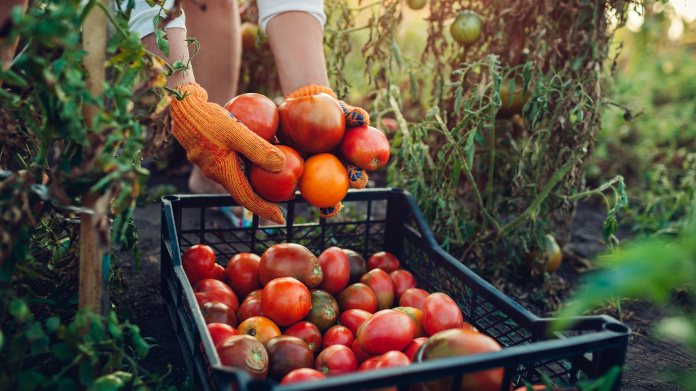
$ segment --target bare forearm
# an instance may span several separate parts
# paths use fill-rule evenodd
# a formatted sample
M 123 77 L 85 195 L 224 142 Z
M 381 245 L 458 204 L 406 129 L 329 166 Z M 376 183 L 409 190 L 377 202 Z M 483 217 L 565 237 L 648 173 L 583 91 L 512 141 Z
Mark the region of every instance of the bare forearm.
M 185 30 L 180 28 L 170 28 L 166 30 L 169 43 L 169 57 L 165 56 L 158 47 L 156 41 L 154 34 L 150 34 L 144 37 L 142 41 L 147 50 L 157 55 L 171 65 L 178 61 L 187 64 L 189 57 L 189 51 L 187 46 Z M 195 81 L 193 69 L 189 69 L 183 72 L 178 72 L 167 79 L 167 86 L 171 88 L 176 88 L 177 86 Z
M 326 67 L 326 63 L 323 50 L 323 28 L 316 18 L 304 12 L 287 12 L 276 16 L 267 24 L 266 33 L 276 62 L 282 93 L 287 94 L 306 84 L 313 84 L 329 86 L 329 82 Z

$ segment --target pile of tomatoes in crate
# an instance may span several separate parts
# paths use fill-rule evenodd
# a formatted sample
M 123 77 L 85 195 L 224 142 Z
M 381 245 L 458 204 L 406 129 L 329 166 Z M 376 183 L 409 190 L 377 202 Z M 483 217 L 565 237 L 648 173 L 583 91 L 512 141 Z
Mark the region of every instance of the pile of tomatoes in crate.
M 390 155 L 389 141 L 381 131 L 371 126 L 362 126 L 347 129 L 343 111 L 337 100 L 325 93 L 286 99 L 278 106 L 269 98 L 261 94 L 247 93 L 233 98 L 224 106 L 230 113 L 263 139 L 275 144 L 285 154 L 286 166 L 279 172 L 270 172 L 253 164 L 248 174 L 250 183 L 256 192 L 267 201 L 280 202 L 294 198 L 296 187 L 308 203 L 321 208 L 333 207 L 344 198 L 350 186 L 348 173 L 344 161 L 367 171 L 375 170 L 386 163 Z
M 414 361 L 499 351 L 501 347 L 495 340 L 479 332 L 464 320 L 461 310 L 452 298 L 442 292 L 428 292 L 417 287 L 413 275 L 400 267 L 400 261 L 393 255 L 384 251 L 373 254 L 366 260 L 355 251 L 333 247 L 324 250 L 318 257 L 301 244 L 281 243 L 268 248 L 261 256 L 250 253 L 240 253 L 231 258 L 225 268 L 216 263 L 214 251 L 208 245 L 194 245 L 186 251 L 182 259 L 182 266 L 192 286 L 212 340 L 222 364 L 244 370 L 256 379 L 270 378 L 282 384 L 323 379 L 332 376 L 391 367 L 410 365 Z M 467 390 L 500 390 L 503 379 L 503 368 L 497 368 L 461 376 Z M 433 382 L 428 386 L 438 388 L 440 384 Z

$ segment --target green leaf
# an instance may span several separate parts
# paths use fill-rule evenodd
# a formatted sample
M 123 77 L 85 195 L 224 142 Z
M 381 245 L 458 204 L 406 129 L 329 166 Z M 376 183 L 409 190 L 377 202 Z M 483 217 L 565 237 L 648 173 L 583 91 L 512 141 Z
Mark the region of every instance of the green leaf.
M 452 189 L 456 189 L 458 185 L 458 182 L 462 168 L 462 163 L 460 159 L 455 159 L 454 164 L 451 175 L 452 183 Z
M 10 308 L 9 310 L 10 314 L 16 318 L 20 323 L 23 323 L 27 317 L 31 315 L 28 307 L 24 301 L 12 301 L 10 304 Z
M 30 391 L 35 389 L 45 381 L 45 377 L 37 371 L 33 370 L 29 370 L 27 371 L 21 371 L 16 374 L 18 380 L 21 385 L 23 390 L 27 390 Z
M 95 368 L 90 361 L 82 361 L 79 365 L 79 378 L 81 383 L 89 387 L 94 383 L 95 375 Z
M 168 40 L 164 38 L 165 33 L 164 29 L 159 28 L 159 24 L 163 17 L 156 15 L 153 19 L 153 24 L 155 28 L 155 34 L 156 42 L 158 47 L 164 55 L 165 57 L 169 57 L 169 45 Z
M 51 349 L 54 355 L 58 358 L 62 360 L 69 360 L 75 357 L 76 352 L 73 348 L 68 345 L 64 343 L 60 343 L 53 345 Z
M 57 317 L 50 317 L 46 322 L 46 331 L 50 334 L 51 334 L 57 331 L 60 326 L 60 319 Z
M 31 345 L 30 353 L 33 355 L 46 351 L 48 348 L 50 341 L 49 337 L 45 335 L 43 335 L 43 336 L 34 341 Z
M 618 227 L 618 223 L 615 216 L 612 214 L 608 216 L 607 216 L 602 229 L 602 235 L 605 240 L 609 240 L 610 237 L 617 231 Z

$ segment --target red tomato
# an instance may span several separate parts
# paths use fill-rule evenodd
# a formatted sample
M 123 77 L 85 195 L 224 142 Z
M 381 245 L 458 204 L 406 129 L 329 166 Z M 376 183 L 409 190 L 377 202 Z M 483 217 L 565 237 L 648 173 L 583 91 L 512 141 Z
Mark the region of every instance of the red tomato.
M 356 252 L 352 250 L 346 249 L 341 250 L 346 254 L 349 260 L 350 270 L 350 275 L 349 284 L 351 284 L 359 282 L 361 276 L 366 273 L 366 261 L 361 255 Z
M 237 329 L 240 335 L 248 335 L 255 338 L 264 345 L 273 338 L 281 334 L 279 327 L 269 318 L 259 316 L 255 316 L 247 319 L 240 323 Z
M 339 150 L 342 156 L 351 163 L 367 171 L 373 171 L 387 163 L 390 156 L 390 145 L 386 136 L 379 130 L 371 126 L 362 126 L 346 130 L 344 137 L 339 146 Z
M 339 323 L 344 326 L 348 327 L 355 336 L 359 327 L 368 319 L 372 316 L 372 313 L 359 309 L 350 309 L 341 313 L 339 319 Z
M 340 312 L 342 313 L 351 309 L 360 309 L 372 313 L 376 312 L 377 304 L 377 297 L 370 287 L 362 283 L 356 283 L 349 286 L 338 294 L 336 298 L 339 305 Z
M 281 277 L 294 277 L 306 285 L 310 289 L 318 287 L 321 283 L 323 279 L 323 271 L 316 256 L 308 249 L 302 245 L 291 243 L 282 243 L 271 246 L 262 254 L 259 266 L 260 281 L 264 286 L 274 279 Z
M 268 358 L 266 350 L 262 344 L 255 338 L 248 335 L 236 335 L 228 338 L 221 342 L 216 348 L 222 365 L 229 366 L 241 369 L 245 371 L 254 378 L 259 379 L 265 379 L 268 371 Z
M 278 129 L 279 121 L 279 113 L 276 105 L 273 100 L 263 95 L 256 93 L 246 93 L 237 96 L 230 100 L 224 107 L 237 119 L 253 132 L 268 142 L 272 142 Z
M 213 249 L 206 245 L 198 244 L 187 249 L 182 257 L 182 266 L 189 281 L 192 285 L 203 279 L 211 278 L 214 274 L 215 260 L 215 255 Z
M 311 306 L 311 296 L 309 291 L 305 285 L 297 279 L 290 277 L 281 277 L 271 281 L 263 288 L 262 297 L 262 309 L 265 315 L 280 326 L 288 326 L 301 320 L 310 312 Z
M 237 327 L 237 321 L 235 311 L 225 304 L 218 302 L 209 302 L 201 305 L 201 311 L 206 324 L 215 323 L 222 323 L 230 325 L 232 327 Z
M 391 309 L 386 309 L 377 312 L 361 325 L 357 333 L 357 339 L 360 346 L 367 354 L 380 355 L 392 350 L 402 351 L 414 338 L 415 326 L 413 321 L 406 313 Z
M 359 371 L 365 371 L 375 369 L 375 366 L 380 357 L 381 356 L 372 356 L 364 361 L 360 366 L 358 370 Z
M 382 251 L 374 254 L 368 259 L 367 264 L 367 271 L 378 268 L 381 269 L 387 273 L 390 273 L 400 268 L 401 267 L 400 262 L 397 257 L 392 254 L 388 252 Z
M 306 321 L 299 321 L 284 330 L 283 334 L 297 337 L 305 341 L 315 356 L 322 350 L 322 334 L 316 326 L 310 322 Z
M 355 355 L 359 365 L 362 365 L 363 362 L 368 359 L 372 357 L 373 356 L 367 353 L 363 350 L 360 347 L 357 340 L 354 340 L 350 347 L 351 347 L 351 349 Z
M 398 269 L 390 273 L 389 275 L 392 280 L 394 284 L 395 294 L 395 299 L 398 303 L 402 294 L 408 289 L 412 288 L 416 288 L 416 283 L 415 279 L 411 273 L 407 271 L 402 269 Z
M 399 306 L 404 307 L 411 307 L 423 310 L 423 303 L 430 293 L 422 289 L 416 288 L 410 288 L 403 293 L 399 299 Z
M 249 173 L 249 182 L 256 193 L 266 200 L 273 202 L 283 202 L 294 198 L 296 189 L 299 181 L 304 171 L 304 161 L 298 153 L 290 147 L 282 145 L 276 145 L 285 156 L 286 163 L 283 169 L 278 172 L 271 172 L 264 169 L 260 166 L 252 164 Z
M 256 50 L 256 43 L 259 27 L 257 24 L 247 21 L 241 24 L 240 28 L 240 32 L 242 44 L 242 48 L 246 51 L 255 52 Z
M 381 269 L 372 269 L 362 276 L 360 282 L 370 287 L 376 296 L 377 302 L 377 310 L 392 308 L 394 301 L 394 285 L 391 279 L 387 273 Z
M 270 340 L 265 346 L 269 357 L 269 367 L 268 376 L 273 379 L 279 381 L 283 378 L 290 372 L 296 369 L 313 367 L 314 361 L 314 355 L 306 343 L 302 340 L 294 336 L 280 335 Z
M 318 257 L 319 262 L 323 272 L 323 280 L 319 288 L 333 295 L 337 294 L 347 286 L 350 278 L 350 265 L 348 257 L 339 247 L 330 247 L 323 251 Z
M 393 367 L 407 366 L 411 364 L 411 360 L 403 353 L 400 351 L 389 351 L 380 356 L 379 357 L 375 364 L 375 369 Z
M 217 346 L 221 342 L 227 338 L 231 336 L 238 335 L 238 331 L 233 327 L 228 324 L 220 323 L 208 323 L 207 327 L 210 334 L 213 342 L 213 346 Z
M 249 318 L 255 316 L 264 316 L 261 303 L 261 296 L 263 290 L 259 289 L 252 292 L 246 296 L 239 308 L 236 312 L 237 319 L 240 323 Z
M 239 308 L 239 303 L 237 298 L 232 289 L 223 282 L 215 279 L 204 279 L 197 282 L 193 287 L 194 293 L 200 307 L 201 306 L 206 303 L 214 301 L 220 302 L 226 305 L 235 311 Z
M 332 345 L 322 351 L 316 358 L 314 368 L 319 371 L 328 376 L 332 376 L 349 373 L 357 371 L 358 366 L 357 359 L 351 349 L 343 345 Z
M 416 361 L 416 354 L 420 348 L 428 339 L 428 337 L 419 337 L 414 339 L 401 351 L 412 361 Z
M 428 336 L 422 324 L 422 315 L 423 315 L 422 311 L 416 308 L 410 307 L 396 307 L 393 309 L 403 312 L 409 316 L 414 322 L 415 326 L 414 338 L 424 337 Z
M 280 117 L 280 125 L 277 135 L 282 143 L 300 151 L 314 154 L 328 152 L 337 147 L 345 135 L 345 119 L 342 109 L 336 100 L 328 94 L 321 93 L 312 95 L 284 100 L 278 108 Z
M 391 118 L 384 118 L 384 116 L 381 120 L 382 124 L 390 131 L 392 132 L 396 132 L 397 131 L 399 127 L 398 123 L 395 119 Z
M 210 278 L 211 278 L 224 282 L 226 281 L 225 276 L 225 268 L 221 265 L 216 263 L 214 266 L 213 271 Z
M 427 333 L 432 336 L 438 332 L 449 329 L 463 328 L 463 315 L 458 305 L 447 295 L 443 293 L 437 292 L 428 296 L 423 303 L 423 316 L 422 318 L 423 326 Z
M 323 336 L 323 343 L 322 348 L 325 349 L 330 346 L 335 345 L 342 345 L 346 346 L 350 348 L 354 340 L 355 340 L 354 335 L 346 326 L 337 325 L 328 329 Z
M 294 370 L 289 373 L 281 380 L 280 384 L 290 384 L 294 383 L 314 381 L 324 379 L 327 377 L 322 373 L 312 368 L 300 368 Z
M 532 385 L 532 389 L 534 390 L 541 391 L 545 391 L 547 390 L 546 386 L 542 385 Z M 528 389 L 526 385 L 513 390 L 516 391 L 528 391 Z
M 240 253 L 233 256 L 228 263 L 225 269 L 226 280 L 228 284 L 239 298 L 245 298 L 252 291 L 262 288 L 259 276 L 259 264 L 261 259 L 258 255 L 251 253 Z
M 305 200 L 312 205 L 321 208 L 331 207 L 344 199 L 349 189 L 349 185 L 348 173 L 345 167 L 338 158 L 329 153 L 322 153 L 309 157 L 305 162 L 305 170 L 298 183 L 299 190 Z

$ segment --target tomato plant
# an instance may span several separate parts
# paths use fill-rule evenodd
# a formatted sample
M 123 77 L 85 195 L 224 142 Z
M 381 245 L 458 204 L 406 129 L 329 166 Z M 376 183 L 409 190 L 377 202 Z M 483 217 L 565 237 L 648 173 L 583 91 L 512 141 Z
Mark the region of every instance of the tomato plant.
M 317 257 L 323 272 L 323 280 L 319 288 L 333 295 L 337 294 L 347 286 L 350 278 L 350 263 L 347 255 L 339 247 L 329 247 Z
M 271 99 L 261 94 L 255 93 L 245 93 L 235 97 L 225 104 L 224 108 L 228 110 L 231 114 L 253 132 L 265 140 L 271 143 L 274 139 L 279 125 L 279 115 L 277 106 Z
M 361 126 L 353 128 L 347 130 L 338 148 L 342 156 L 351 163 L 367 171 L 373 171 L 387 163 L 390 156 L 390 145 L 386 136 L 379 130 L 371 126 Z
M 321 153 L 310 157 L 305 162 L 305 170 L 299 182 L 299 190 L 305 200 L 312 205 L 321 208 L 325 208 L 333 206 L 342 200 L 347 194 L 349 187 L 349 180 L 347 170 L 337 157 L 328 153 Z
M 313 154 L 328 152 L 338 146 L 345 134 L 345 120 L 343 112 L 337 101 L 325 92 L 307 96 L 287 99 L 278 107 L 280 118 L 280 125 L 277 135 L 282 143 L 300 151 Z
M 262 309 L 264 314 L 275 322 L 278 326 L 288 326 L 301 320 L 310 312 L 312 304 L 311 296 L 309 291 L 305 285 L 297 279 L 290 277 L 281 277 L 271 281 L 263 288 L 262 297 Z
M 270 247 L 262 254 L 259 266 L 260 281 L 264 286 L 274 279 L 281 277 L 293 277 L 304 283 L 309 289 L 319 287 L 323 279 L 323 271 L 316 256 L 304 246 L 292 243 L 280 243 Z
M 239 253 L 232 257 L 225 268 L 226 282 L 239 298 L 245 300 L 247 295 L 251 292 L 262 288 L 259 276 L 259 264 L 261 259 L 258 255 L 251 253 Z
M 296 189 L 300 178 L 303 174 L 304 170 L 304 162 L 300 155 L 290 147 L 282 145 L 276 145 L 285 156 L 286 163 L 283 169 L 278 172 L 270 172 L 255 164 L 252 164 L 249 173 L 249 181 L 253 188 L 260 196 L 269 201 L 276 202 L 283 202 L 294 198 Z

